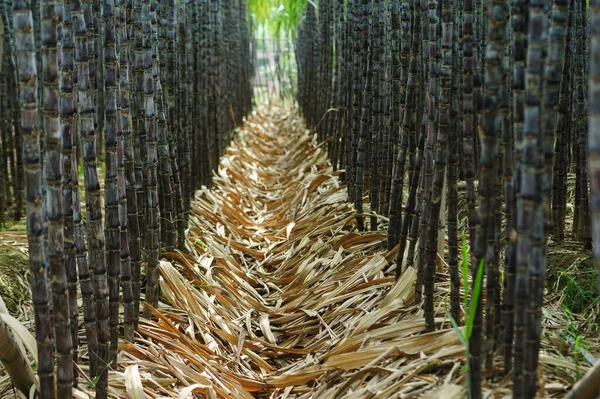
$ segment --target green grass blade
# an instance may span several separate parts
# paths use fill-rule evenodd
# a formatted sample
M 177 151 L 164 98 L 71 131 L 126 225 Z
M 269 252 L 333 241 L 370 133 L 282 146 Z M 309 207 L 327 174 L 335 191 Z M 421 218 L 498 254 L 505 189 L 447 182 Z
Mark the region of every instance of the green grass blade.
M 478 302 L 480 296 L 483 283 L 483 277 L 484 265 L 485 259 L 482 258 L 479 264 L 474 285 L 469 315 L 469 319 L 466 325 L 466 336 L 468 340 L 471 335 L 476 311 Z
M 457 335 L 458 335 L 459 339 L 468 351 L 468 341 L 460 329 L 460 327 L 456 321 L 451 315 L 448 311 L 449 310 L 445 309 L 445 312 L 450 321 L 453 328 Z
M 465 314 L 465 323 L 469 322 L 466 319 L 470 313 L 469 309 L 468 294 L 469 290 L 468 277 L 469 264 L 468 259 L 468 248 L 465 234 L 463 234 L 462 241 L 462 259 L 461 264 L 462 274 L 463 296 L 463 306 Z

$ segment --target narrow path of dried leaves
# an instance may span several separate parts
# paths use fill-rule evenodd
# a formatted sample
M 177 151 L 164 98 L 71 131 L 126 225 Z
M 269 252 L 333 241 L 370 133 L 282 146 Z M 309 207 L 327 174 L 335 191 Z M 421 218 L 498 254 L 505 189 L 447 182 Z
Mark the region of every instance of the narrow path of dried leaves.
M 447 286 L 441 274 L 439 286 L 438 332 L 425 334 L 421 309 L 413 304 L 415 271 L 409 268 L 397 283 L 390 272 L 394 255 L 384 252 L 384 233 L 356 232 L 353 207 L 347 203 L 346 190 L 311 135 L 306 130 L 295 110 L 290 108 L 275 108 L 256 112 L 239 132 L 223 158 L 212 189 L 199 192 L 193 203 L 187 253 L 168 254 L 160 267 L 163 301 L 154 313 L 156 321 L 141 320 L 137 343 L 121 345 L 119 369 L 111 373 L 111 394 L 120 398 L 198 397 L 221 398 L 347 398 L 430 397 L 465 397 L 464 348 L 443 315 Z M 541 361 L 554 382 L 546 380 L 544 392 L 560 391 L 569 380 L 570 361 L 544 354 Z M 508 393 L 508 380 L 496 369 L 487 374 L 496 377 L 493 389 L 499 398 Z

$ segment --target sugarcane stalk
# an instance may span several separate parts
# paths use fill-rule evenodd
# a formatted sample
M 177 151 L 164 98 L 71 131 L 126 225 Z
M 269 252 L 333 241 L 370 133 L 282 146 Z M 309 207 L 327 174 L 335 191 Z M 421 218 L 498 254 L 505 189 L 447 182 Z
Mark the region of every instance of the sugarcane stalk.
M 95 317 L 97 325 L 97 353 L 91 360 L 96 362 L 91 369 L 93 376 L 97 381 L 96 386 L 97 397 L 103 398 L 107 397 L 110 334 L 109 327 L 109 295 L 105 257 L 104 233 L 101 209 L 100 187 L 97 168 L 96 137 L 94 121 L 93 91 L 91 86 L 88 53 L 87 25 L 85 19 L 82 4 L 79 0 L 71 0 L 71 9 L 75 33 L 75 53 L 77 70 L 79 131 L 83 163 L 86 201 L 86 221 L 88 231 L 87 235 L 90 248 L 88 262 L 92 265 L 94 276 L 92 282 L 95 305 Z M 82 294 L 88 279 L 84 263 L 78 260 L 79 276 L 82 286 Z M 82 256 L 83 248 L 83 234 L 81 234 L 80 243 L 76 242 L 78 257 Z M 76 227 L 79 221 L 75 221 Z
M 54 345 L 52 339 L 52 322 L 49 305 L 50 300 L 47 273 L 46 255 L 43 240 L 42 211 L 42 181 L 38 94 L 38 80 L 35 50 L 34 25 L 31 3 L 27 0 L 13 1 L 13 23 L 15 35 L 15 51 L 19 90 L 20 121 L 23 143 L 23 161 L 25 176 L 25 192 L 29 254 L 32 279 L 32 298 L 34 306 L 36 337 L 38 352 L 38 363 L 37 372 L 40 382 L 40 398 L 46 399 L 55 397 L 54 384 Z M 4 6 L 4 13 L 8 12 Z

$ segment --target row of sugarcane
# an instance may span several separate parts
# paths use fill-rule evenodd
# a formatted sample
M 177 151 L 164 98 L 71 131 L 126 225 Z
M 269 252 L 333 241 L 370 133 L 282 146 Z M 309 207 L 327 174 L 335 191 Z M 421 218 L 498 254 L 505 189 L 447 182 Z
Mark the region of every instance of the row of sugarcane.
M 308 4 L 297 40 L 299 77 L 297 98 L 308 124 L 322 141 L 329 141 L 328 153 L 334 168 L 344 169 L 349 197 L 357 209 L 357 229 L 378 229 L 378 214 L 389 217 L 387 250 L 397 249 L 396 277 L 407 267 L 417 267 L 416 299 L 422 302 L 428 331 L 434 330 L 434 281 L 440 241 L 447 234 L 447 264 L 451 282 L 450 315 L 460 324 L 461 316 L 458 215 L 460 198 L 465 208 L 473 293 L 477 288 L 477 272 L 483 264 L 486 303 L 479 295 L 469 343 L 469 369 L 471 397 L 481 398 L 482 365 L 489 370 L 497 353 L 504 357 L 504 373 L 513 372 L 515 398 L 533 397 L 536 391 L 547 239 L 564 240 L 568 174 L 576 175 L 573 237 L 591 248 L 593 235 L 596 259 L 600 259 L 600 21 L 600 1 L 577 0 L 335 0 Z M 459 193 L 458 182 L 466 189 Z
M 79 312 L 76 298 L 81 295 L 91 378 L 98 398 L 107 398 L 108 369 L 116 366 L 119 338 L 133 342 L 140 314 L 140 301 L 145 300 L 144 317 L 150 317 L 159 300 L 158 267 L 161 253 L 183 248 L 193 192 L 211 184 L 212 174 L 235 128 L 251 108 L 251 35 L 246 22 L 246 0 L 200 0 L 177 2 L 173 0 L 11 0 L 1 0 L 3 35 L 2 101 L 9 104 L 11 123 L 2 124 L 2 148 L 13 138 L 12 154 L 22 155 L 23 185 L 13 190 L 24 190 L 38 353 L 39 398 L 70 398 L 77 380 Z M 142 292 L 142 265 L 146 265 L 144 296 Z M 98 144 L 103 142 L 104 166 L 99 156 Z M 80 168 L 83 173 L 84 191 L 78 185 Z M 101 169 L 105 174 L 103 190 L 99 178 Z

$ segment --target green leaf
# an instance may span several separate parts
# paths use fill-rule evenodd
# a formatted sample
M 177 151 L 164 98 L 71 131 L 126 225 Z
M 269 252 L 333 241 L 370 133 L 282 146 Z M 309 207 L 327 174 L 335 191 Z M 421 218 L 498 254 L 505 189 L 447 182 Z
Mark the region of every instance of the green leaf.
M 445 312 L 451 323 L 454 330 L 458 336 L 460 341 L 465 347 L 468 353 L 468 348 L 469 346 L 467 338 L 464 335 L 460 329 L 460 327 L 456 321 L 448 311 L 449 310 L 445 309 Z
M 248 0 L 248 8 L 252 19 L 255 23 L 256 28 L 261 28 L 270 35 L 278 37 L 281 32 L 285 32 L 287 37 L 295 38 L 297 27 L 301 20 L 306 6 L 309 3 L 316 8 L 315 2 L 308 0 Z
M 466 365 L 462 368 L 465 370 L 467 378 L 467 386 L 468 398 L 472 398 L 471 380 L 470 369 L 470 353 L 468 339 L 462 332 L 458 324 L 450 314 L 446 308 L 445 310 L 446 314 L 450 321 L 454 330 L 458 336 L 461 342 L 465 348 L 466 360 Z
M 483 283 L 483 275 L 485 259 L 482 258 L 479 264 L 474 284 L 469 315 L 469 318 L 466 324 L 466 336 L 469 340 L 471 335 L 478 303 Z
M 469 291 L 468 275 L 469 271 L 468 252 L 469 252 L 466 237 L 466 236 L 463 232 L 462 243 L 462 260 L 461 265 L 462 273 L 463 297 L 463 307 L 466 316 L 470 313 L 469 308 L 468 296 L 467 294 Z

